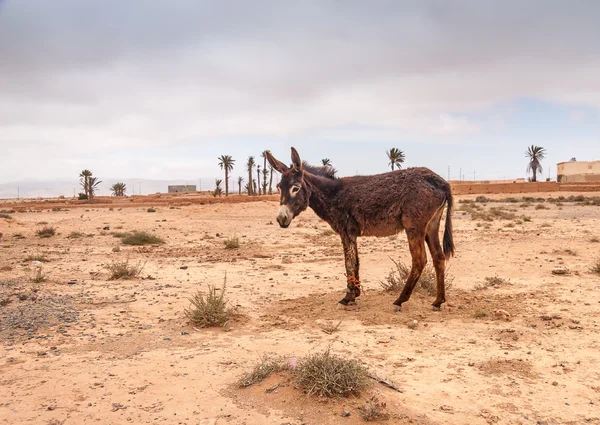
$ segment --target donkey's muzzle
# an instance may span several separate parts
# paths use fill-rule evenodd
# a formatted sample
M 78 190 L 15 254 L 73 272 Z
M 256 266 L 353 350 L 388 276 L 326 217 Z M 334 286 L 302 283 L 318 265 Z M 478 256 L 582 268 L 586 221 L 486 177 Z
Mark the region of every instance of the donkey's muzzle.
M 280 208 L 277 218 L 277 222 L 279 223 L 280 227 L 285 228 L 289 227 L 290 224 L 293 218 L 293 215 L 289 209 L 286 205 L 282 205 Z

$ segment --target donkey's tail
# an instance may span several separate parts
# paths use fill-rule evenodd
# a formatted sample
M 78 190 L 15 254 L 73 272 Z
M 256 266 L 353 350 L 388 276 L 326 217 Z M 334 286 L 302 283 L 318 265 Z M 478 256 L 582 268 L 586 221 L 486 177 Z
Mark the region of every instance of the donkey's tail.
M 449 260 L 450 257 L 454 255 L 455 248 L 453 240 L 451 214 L 453 206 L 453 198 L 451 188 L 448 182 L 445 191 L 447 206 L 447 211 L 445 225 L 445 229 L 443 237 L 443 250 L 446 260 Z

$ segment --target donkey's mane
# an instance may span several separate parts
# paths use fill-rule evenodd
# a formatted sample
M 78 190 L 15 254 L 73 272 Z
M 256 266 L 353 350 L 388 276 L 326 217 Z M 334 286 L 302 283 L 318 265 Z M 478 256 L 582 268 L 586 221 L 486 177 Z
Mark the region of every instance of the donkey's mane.
M 336 175 L 337 171 L 334 167 L 328 166 L 313 166 L 304 161 L 302 165 L 303 169 L 307 172 L 313 175 L 324 177 L 330 179 L 336 179 Z

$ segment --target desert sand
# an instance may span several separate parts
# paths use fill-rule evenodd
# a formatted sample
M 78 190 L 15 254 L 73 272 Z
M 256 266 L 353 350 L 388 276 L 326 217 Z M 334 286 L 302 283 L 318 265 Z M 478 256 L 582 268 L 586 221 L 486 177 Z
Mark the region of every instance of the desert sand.
M 600 424 L 600 276 L 588 272 L 600 252 L 600 207 L 544 202 L 545 210 L 519 203 L 489 203 L 481 208 L 501 207 L 517 216 L 513 219 L 474 220 L 459 200 L 473 200 L 476 196 L 458 196 L 453 218 L 456 255 L 448 264 L 452 283 L 440 312 L 431 311 L 432 296 L 417 290 L 399 313 L 393 313 L 392 302 L 397 295 L 382 292 L 381 284 L 393 268 L 393 260 L 410 261 L 405 235 L 389 238 L 359 238 L 364 293 L 355 307 L 337 309 L 337 302 L 346 292 L 342 248 L 338 236 L 327 231 L 330 227 L 308 210 L 284 230 L 274 222 L 278 204 L 273 198 L 252 202 L 177 206 L 159 205 L 153 213 L 140 203 L 124 208 L 71 207 L 10 213 L 12 220 L 0 218 L 0 230 L 4 235 L 0 253 L 0 418 L 2 424 L 335 424 L 363 424 L 357 408 L 373 395 L 384 401 L 390 418 L 382 423 L 405 424 Z M 292 384 L 268 393 L 264 390 L 288 379 L 278 373 L 259 385 L 240 390 L 233 384 L 264 355 L 275 354 L 294 358 L 329 348 L 336 354 L 359 359 L 374 373 L 399 385 L 401 393 L 374 382 L 362 397 L 330 401 L 305 396 Z M 239 313 L 226 328 L 194 329 L 183 313 L 195 291 L 222 284 L 226 276 L 226 296 Z M 105 265 L 125 258 L 145 265 L 139 279 L 110 281 Z M 139 247 L 123 245 L 111 232 L 147 230 L 165 239 L 165 244 Z M 28 256 L 44 255 L 45 282 L 31 282 L 34 267 Z M 58 230 L 54 237 L 40 238 L 34 234 L 44 221 Z M 222 241 L 237 234 L 240 248 L 226 251 Z M 324 333 L 321 325 L 340 322 L 339 332 Z M 488 286 L 485 278 L 500 277 L 500 284 Z M 567 268 L 567 274 L 553 275 L 555 267 Z M 540 193 L 528 196 L 547 198 L 558 194 Z M 80 238 L 67 237 L 73 232 L 81 232 Z

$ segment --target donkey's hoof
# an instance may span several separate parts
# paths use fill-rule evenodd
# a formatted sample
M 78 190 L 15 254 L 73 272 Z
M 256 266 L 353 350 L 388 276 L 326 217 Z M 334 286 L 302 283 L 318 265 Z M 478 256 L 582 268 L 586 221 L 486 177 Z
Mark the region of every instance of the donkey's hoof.
M 402 307 L 397 305 L 394 305 L 393 310 L 394 313 L 399 312 L 401 312 L 402 311 Z
M 440 306 L 438 306 L 432 305 L 432 310 L 435 311 L 439 311 L 441 310 Z
M 343 299 L 338 302 L 338 307 L 339 305 L 346 306 L 349 304 L 349 301 L 344 298 L 345 299 Z

